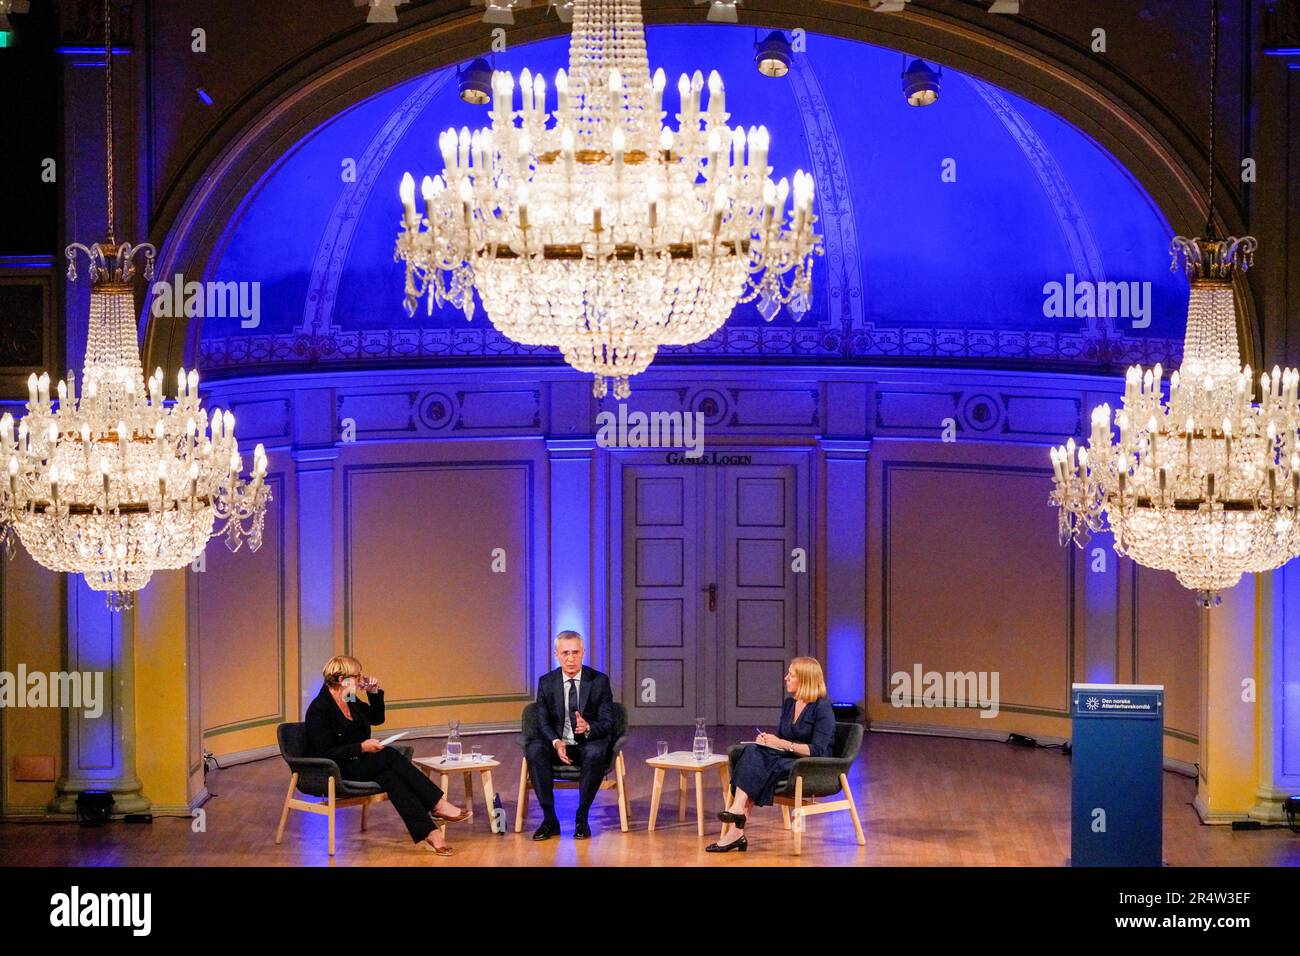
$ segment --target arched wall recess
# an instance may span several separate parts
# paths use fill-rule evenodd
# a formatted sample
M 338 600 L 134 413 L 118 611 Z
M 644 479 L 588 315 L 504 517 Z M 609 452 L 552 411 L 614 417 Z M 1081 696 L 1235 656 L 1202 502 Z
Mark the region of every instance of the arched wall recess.
M 1080 49 L 1015 18 L 995 17 L 954 4 L 897 15 L 881 15 L 852 2 L 823 2 L 812 7 L 783 1 L 746 5 L 746 26 L 779 28 L 796 23 L 806 30 L 910 51 L 1020 94 L 1078 127 L 1111 153 L 1141 184 L 1177 232 L 1192 229 L 1204 216 L 1203 160 L 1200 139 L 1132 81 Z M 440 67 L 458 63 L 483 52 L 487 38 L 475 7 L 448 12 L 442 3 L 409 11 L 396 31 L 377 38 L 364 30 L 343 34 L 309 52 L 235 107 L 193 153 L 163 195 L 153 234 L 165 233 L 159 275 L 209 276 L 243 204 L 294 145 L 315 128 L 372 95 Z M 201 327 L 198 319 L 150 319 L 146 334 L 147 365 L 195 366 Z M 566 33 L 568 28 L 540 7 L 520 12 L 508 38 L 513 45 Z M 1238 283 L 1244 359 L 1259 367 L 1259 325 L 1248 285 Z M 698 23 L 701 10 L 691 2 L 646 0 L 646 23 Z M 1227 207 L 1220 229 L 1236 233 L 1242 228 L 1236 209 Z

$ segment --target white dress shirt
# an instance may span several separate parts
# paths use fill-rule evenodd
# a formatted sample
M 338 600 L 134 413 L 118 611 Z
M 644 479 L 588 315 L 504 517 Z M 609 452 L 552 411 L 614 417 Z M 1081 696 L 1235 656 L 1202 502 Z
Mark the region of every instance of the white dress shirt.
M 580 698 L 581 671 L 571 678 L 562 672 L 562 694 L 565 700 L 565 715 L 561 739 L 567 744 L 576 744 L 572 723 L 572 711 L 577 709 Z M 571 691 L 568 683 L 573 680 L 573 686 Z

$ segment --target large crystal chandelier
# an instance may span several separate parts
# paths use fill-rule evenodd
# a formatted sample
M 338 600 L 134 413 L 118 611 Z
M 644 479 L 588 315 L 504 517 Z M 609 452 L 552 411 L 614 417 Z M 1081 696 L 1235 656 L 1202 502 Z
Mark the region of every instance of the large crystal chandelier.
M 475 288 L 495 328 L 520 344 L 557 346 L 570 366 L 595 376 L 594 395 L 603 397 L 612 378 L 615 398 L 629 395 L 628 379 L 650 365 L 659 346 L 695 343 L 717 330 L 737 304 L 757 299 L 759 313 L 769 322 L 785 304 L 797 320 L 809 309 L 812 253 L 822 251 L 814 226 L 812 177 L 802 172 L 774 183 L 768 176 L 769 135 L 765 127 L 730 128 L 722 81 L 715 71 L 709 75 L 707 106 L 701 103 L 705 82 L 700 72 L 679 79 L 678 130 L 663 126 L 664 72 L 649 72 L 639 0 L 574 0 L 568 72 L 558 71 L 552 94 L 541 75 L 494 73 L 491 129 L 446 131 L 439 138 L 444 174 L 423 180 L 424 217 L 416 211 L 415 182 L 408 172 L 402 179 L 403 223 L 394 255 L 406 263 L 405 307 L 412 315 L 422 295 L 432 308 L 448 302 L 473 318 Z
M 239 478 L 243 467 L 231 413 L 216 410 L 210 420 L 198 397 L 196 371 L 178 371 L 175 402 L 166 402 L 161 368 L 145 383 L 137 338 L 133 286 L 135 254 L 143 251 L 145 279 L 153 278 L 154 247 L 117 242 L 114 235 L 110 9 L 105 0 L 108 215 L 108 240 L 88 247 L 76 242 L 67 248 L 69 278 L 75 280 L 77 252 L 88 256 L 91 288 L 88 338 L 80 394 L 72 371 L 52 392 L 49 373 L 30 376 L 27 414 L 18 424 L 8 412 L 0 420 L 0 538 L 13 558 L 15 535 L 38 563 L 54 571 L 83 574 L 91 588 L 105 592 L 110 609 L 133 607 L 134 593 L 146 585 L 154 571 L 183 568 L 204 550 L 215 524 L 233 551 L 247 538 L 251 549 L 260 547 L 269 490 L 264 482 L 267 460 L 261 444 L 255 448 L 251 481 Z
M 1232 279 L 1251 265 L 1257 243 L 1253 237 L 1218 239 L 1207 221 L 1206 238 L 1174 237 L 1172 268 L 1183 267 L 1192 285 L 1182 366 L 1170 376 L 1168 398 L 1164 398 L 1161 366 L 1128 368 L 1122 408 L 1113 415 L 1119 438 L 1112 433 L 1110 405 L 1094 408 L 1088 447 L 1077 447 L 1073 439 L 1050 451 L 1055 476 L 1050 501 L 1059 507 L 1061 541 L 1083 544 L 1091 533 L 1110 525 L 1117 551 L 1148 567 L 1173 571 L 1182 585 L 1196 591 L 1205 607 L 1219 604 L 1219 592 L 1237 583 L 1242 574 L 1273 569 L 1300 553 L 1300 427 L 1299 372 L 1275 367 L 1259 377 L 1261 401 L 1255 403 L 1253 370 L 1241 365 Z M 1211 9 L 1211 105 L 1217 48 L 1217 9 Z M 1213 110 L 1211 106 L 1209 209 L 1213 207 Z

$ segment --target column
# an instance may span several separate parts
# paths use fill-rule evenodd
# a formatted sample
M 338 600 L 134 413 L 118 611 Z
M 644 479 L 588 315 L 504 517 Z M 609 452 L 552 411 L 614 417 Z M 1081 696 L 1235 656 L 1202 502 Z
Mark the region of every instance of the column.
M 115 814 L 148 811 L 151 802 L 141 793 L 142 786 L 135 769 L 136 743 L 133 628 L 132 612 L 114 612 L 107 609 L 104 593 L 92 590 L 81 575 L 68 576 L 68 625 L 66 651 L 67 670 L 72 673 L 103 672 L 102 714 L 87 717 L 85 709 L 67 709 L 64 714 L 64 749 L 63 772 L 56 784 L 56 795 L 47 808 L 53 813 L 75 813 L 77 796 L 85 790 L 104 790 L 113 794 Z
M 1257 666 L 1257 629 L 1260 599 L 1268 585 L 1246 574 L 1238 585 L 1222 593 L 1222 606 L 1206 611 L 1205 641 L 1202 658 L 1203 706 L 1201 728 L 1201 762 L 1195 806 L 1204 823 L 1224 823 L 1245 819 L 1255 804 L 1258 778 L 1256 738 L 1260 705 L 1256 697 L 1263 682 Z M 1248 682 L 1255 682 L 1252 695 Z
M 336 397 L 333 388 L 299 390 L 294 401 L 294 449 L 291 453 L 296 469 L 298 534 L 297 559 L 299 586 L 299 664 L 300 720 L 321 686 L 321 666 L 335 654 L 335 468 L 339 453 Z
M 596 446 L 593 438 L 547 439 L 549 478 L 549 636 L 540 660 L 550 661 L 550 639 L 561 630 L 574 630 L 584 635 L 588 648 L 588 664 L 605 672 L 609 665 L 605 634 L 593 631 L 598 618 L 593 612 L 593 477 Z
M 1113 683 L 1119 680 L 1116 640 L 1119 616 L 1119 573 L 1121 559 L 1114 549 L 1114 537 L 1111 531 L 1093 533 L 1085 546 L 1080 567 L 1085 575 L 1084 586 L 1083 680 L 1092 683 Z
M 825 548 L 824 575 L 826 630 L 826 669 L 829 692 L 833 701 L 859 703 L 865 713 L 866 676 L 867 500 L 867 460 L 871 440 L 825 440 L 821 442 L 825 465 Z
M 295 450 L 292 454 L 296 467 L 297 490 L 299 609 L 299 657 L 300 719 L 319 690 L 321 683 L 321 666 L 335 654 L 334 635 L 335 592 L 334 585 L 334 469 L 339 452 L 336 447 Z
M 1264 596 L 1260 632 L 1259 732 L 1258 781 L 1250 817 L 1268 823 L 1285 823 L 1282 803 L 1288 796 L 1300 795 L 1300 562 L 1293 561 L 1282 568 L 1260 577 L 1268 580 L 1271 593 Z

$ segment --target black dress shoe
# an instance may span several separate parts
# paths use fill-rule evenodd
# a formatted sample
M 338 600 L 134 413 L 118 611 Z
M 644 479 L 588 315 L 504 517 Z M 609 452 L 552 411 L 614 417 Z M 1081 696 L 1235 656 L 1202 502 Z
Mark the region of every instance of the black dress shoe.
M 741 836 L 738 840 L 725 845 L 721 845 L 715 842 L 706 846 L 705 851 L 712 853 L 724 853 L 734 851 L 744 852 L 747 851 L 747 837 Z
M 748 819 L 745 815 L 733 813 L 729 811 L 725 810 L 717 813 L 717 819 L 725 823 L 730 823 L 743 830 Z
M 575 823 L 574 836 L 575 840 L 585 840 L 590 838 L 591 832 L 588 822 L 584 820 L 580 820 Z
M 533 841 L 541 841 L 546 840 L 553 836 L 559 836 L 561 832 L 558 821 L 544 821 L 535 831 L 532 837 Z

